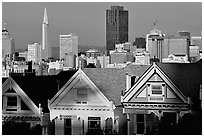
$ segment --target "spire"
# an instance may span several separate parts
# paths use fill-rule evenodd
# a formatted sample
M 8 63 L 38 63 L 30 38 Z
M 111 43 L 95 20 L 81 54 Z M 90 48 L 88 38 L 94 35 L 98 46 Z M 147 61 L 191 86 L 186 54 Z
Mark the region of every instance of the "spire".
M 44 8 L 44 15 L 43 24 L 47 24 L 48 26 L 48 20 L 47 15 L 46 8 Z

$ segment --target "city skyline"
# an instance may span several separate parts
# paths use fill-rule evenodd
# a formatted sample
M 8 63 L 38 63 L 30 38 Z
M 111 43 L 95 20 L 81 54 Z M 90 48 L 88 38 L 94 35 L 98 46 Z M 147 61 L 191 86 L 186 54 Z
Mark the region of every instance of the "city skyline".
M 2 2 L 2 24 L 6 21 L 6 27 L 9 32 L 11 36 L 15 41 L 15 49 L 26 49 L 27 45 L 32 43 L 37 42 L 41 45 L 41 25 L 43 21 L 44 8 L 46 7 L 47 11 L 47 15 L 49 20 L 49 29 L 48 31 L 50 48 L 53 47 L 59 47 L 59 35 L 63 34 L 76 33 L 79 37 L 79 45 L 91 45 L 105 48 L 106 44 L 105 33 L 106 35 L 105 14 L 106 10 L 109 9 L 113 5 L 119 6 L 123 6 L 125 10 L 129 10 L 129 42 L 133 43 L 135 37 L 142 36 L 148 33 L 153 28 L 153 24 L 156 19 L 157 21 L 156 27 L 164 34 L 168 34 L 177 33 L 177 31 L 183 30 L 191 32 L 191 36 L 200 36 L 202 28 L 202 2 L 190 3 L 183 3 L 185 2 L 177 3 L 157 3 L 125 2 L 120 3 L 116 2 L 77 2 L 79 3 L 68 2 L 64 3 L 64 2 L 55 3 L 30 2 L 23 3 L 17 2 L 8 2 L 10 3 Z

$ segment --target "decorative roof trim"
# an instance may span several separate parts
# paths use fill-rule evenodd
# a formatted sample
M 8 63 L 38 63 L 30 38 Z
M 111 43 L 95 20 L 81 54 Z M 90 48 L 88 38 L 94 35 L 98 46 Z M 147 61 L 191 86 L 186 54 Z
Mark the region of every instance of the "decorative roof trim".
M 135 93 L 133 92 L 136 88 L 136 92 L 142 85 L 144 85 L 153 74 L 156 73 L 164 80 L 164 82 L 168 84 L 178 96 L 180 98 L 181 98 L 184 103 L 187 103 L 188 101 L 186 97 L 184 95 L 176 86 L 168 77 L 156 63 L 153 63 L 151 67 L 148 69 L 147 70 L 142 76 L 135 84 L 134 86 L 127 91 L 123 98 L 123 102 L 127 102 L 133 97 Z
M 15 81 L 10 77 L 3 83 L 2 88 L 2 94 L 4 95 L 5 93 L 10 87 L 11 86 L 21 98 L 28 106 L 35 114 L 39 114 L 39 109 L 33 102 L 25 93 Z
M 86 80 L 84 81 L 87 82 L 87 83 L 93 90 L 99 92 L 97 93 L 100 93 L 95 95 L 100 95 L 100 99 L 102 96 L 103 101 L 105 106 L 110 106 L 110 102 L 109 101 L 105 96 L 97 87 L 84 72 L 80 69 L 71 77 L 71 78 L 59 91 L 50 101 L 49 105 L 52 106 L 57 104 L 70 90 L 78 80 L 82 79 Z

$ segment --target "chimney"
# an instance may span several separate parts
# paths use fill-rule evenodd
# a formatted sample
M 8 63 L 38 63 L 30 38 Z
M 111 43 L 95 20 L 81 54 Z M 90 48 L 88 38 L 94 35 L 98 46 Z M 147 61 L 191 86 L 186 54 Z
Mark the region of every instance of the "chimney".
M 131 87 L 133 87 L 135 83 L 136 79 L 136 76 L 132 76 L 131 79 Z
M 126 74 L 126 91 L 130 89 L 131 87 L 131 77 L 130 74 L 129 76 L 127 72 Z

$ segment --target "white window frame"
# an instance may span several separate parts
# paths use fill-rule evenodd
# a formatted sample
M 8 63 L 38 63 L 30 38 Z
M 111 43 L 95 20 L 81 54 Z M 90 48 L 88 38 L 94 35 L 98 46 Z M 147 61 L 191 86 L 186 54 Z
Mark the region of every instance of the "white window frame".
M 149 93 L 150 96 L 164 96 L 165 92 L 165 88 L 163 87 L 165 87 L 165 83 L 147 83 L 150 84 L 150 88 L 148 89 L 150 89 L 148 93 Z M 154 86 L 161 86 L 162 94 L 154 94 L 152 93 L 153 87 Z
M 2 97 L 3 102 L 2 107 L 2 111 L 12 113 L 20 113 L 18 112 L 25 113 L 32 113 L 32 112 L 29 107 L 27 106 L 29 109 L 27 110 L 22 110 L 21 107 L 21 101 L 23 101 L 20 96 L 16 93 L 5 93 Z M 8 97 L 17 97 L 17 105 L 15 106 L 9 106 L 7 105 L 8 99 Z M 16 109 L 16 111 L 10 111 L 7 109 Z M 25 105 L 27 105 L 26 102 L 25 103 L 24 101 Z
M 149 82 L 147 83 L 148 87 L 148 101 L 153 102 L 164 102 L 165 98 L 165 83 L 163 82 Z M 162 94 L 152 94 L 152 87 L 156 85 L 160 85 L 162 90 Z M 159 100 L 157 99 L 156 98 L 162 98 L 162 100 Z M 155 100 L 150 99 L 155 97 Z
M 150 95 L 153 96 L 163 96 L 164 92 L 164 90 L 162 86 L 162 84 L 151 84 L 151 88 Z M 155 86 L 160 86 L 161 88 L 161 94 L 153 94 L 153 87 Z
M 19 100 L 20 99 L 18 95 L 15 93 L 6 93 L 3 98 L 4 102 L 3 106 L 3 110 L 7 112 L 14 112 L 15 113 L 19 111 L 21 106 L 20 107 L 21 103 L 20 105 Z M 7 105 L 8 101 L 9 96 L 10 97 L 16 97 L 17 99 L 17 105 L 15 106 L 9 106 Z M 7 109 L 16 109 L 16 111 L 10 111 Z

